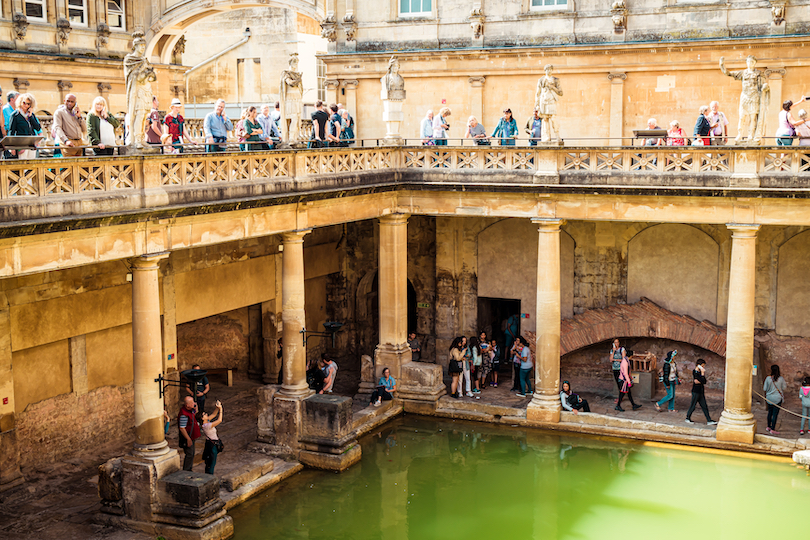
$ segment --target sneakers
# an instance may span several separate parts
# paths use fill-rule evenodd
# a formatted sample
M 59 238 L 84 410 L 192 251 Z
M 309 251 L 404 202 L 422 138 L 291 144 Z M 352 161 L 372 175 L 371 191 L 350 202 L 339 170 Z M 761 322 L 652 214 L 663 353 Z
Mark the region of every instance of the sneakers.
M 377 400 L 374 404 L 375 407 L 379 407 L 381 404 L 381 400 Z
M 474 397 L 474 394 L 471 392 L 467 392 L 466 396 L 469 397 Z
M 656 401 L 654 404 L 657 411 L 657 412 L 661 412 L 661 409 L 658 403 Z
M 643 406 L 640 404 L 635 404 L 633 405 L 632 406 L 632 410 L 636 410 L 641 408 Z
M 496 387 L 496 388 L 498 387 L 498 383 L 493 383 L 492 386 Z
M 712 425 L 717 425 L 718 422 L 716 421 L 711 421 L 707 422 L 707 425 L 711 426 Z
M 617 404 L 614 408 L 614 410 L 621 411 L 619 412 L 624 412 L 624 410 L 621 406 Z
M 515 394 L 519 397 L 526 397 L 526 395 L 520 392 L 519 392 Z
M 482 390 L 477 389 L 473 389 L 473 391 L 472 392 L 477 394 L 482 392 L 480 391 Z
M 805 431 L 804 430 L 800 430 L 799 433 L 800 435 L 804 435 Z
M 685 421 L 685 422 L 690 424 L 694 424 L 694 423 L 690 418 L 686 418 Z

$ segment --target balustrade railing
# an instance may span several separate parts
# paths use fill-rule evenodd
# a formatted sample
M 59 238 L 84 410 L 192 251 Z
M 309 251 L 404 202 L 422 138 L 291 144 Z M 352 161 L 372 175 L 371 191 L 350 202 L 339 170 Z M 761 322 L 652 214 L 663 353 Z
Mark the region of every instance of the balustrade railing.
M 191 185 L 248 182 L 269 182 L 291 179 L 301 180 L 326 175 L 353 174 L 396 169 L 440 172 L 452 170 L 462 174 L 504 172 L 530 177 L 548 175 L 571 176 L 574 183 L 589 183 L 588 177 L 637 175 L 640 181 L 658 186 L 656 175 L 670 178 L 667 185 L 677 185 L 677 175 L 702 174 L 714 178 L 773 176 L 791 179 L 792 187 L 806 187 L 804 179 L 810 180 L 810 147 L 618 147 L 614 148 L 528 147 L 483 146 L 477 147 L 416 146 L 393 147 L 380 146 L 246 152 L 200 153 L 161 155 L 23 160 L 0 160 L 0 200 L 133 190 L 153 187 L 170 189 Z

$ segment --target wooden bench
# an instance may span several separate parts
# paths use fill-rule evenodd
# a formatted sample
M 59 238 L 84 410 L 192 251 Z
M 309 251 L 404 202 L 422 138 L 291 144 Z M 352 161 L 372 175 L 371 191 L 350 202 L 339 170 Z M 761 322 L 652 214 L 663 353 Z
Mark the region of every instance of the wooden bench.
M 224 375 L 226 378 L 227 386 L 233 386 L 233 372 L 238 370 L 235 367 L 233 368 L 215 368 L 207 369 L 203 368 L 204 371 L 206 371 L 206 376 L 210 377 L 212 375 Z M 187 384 L 189 383 L 185 378 L 181 376 L 181 381 Z

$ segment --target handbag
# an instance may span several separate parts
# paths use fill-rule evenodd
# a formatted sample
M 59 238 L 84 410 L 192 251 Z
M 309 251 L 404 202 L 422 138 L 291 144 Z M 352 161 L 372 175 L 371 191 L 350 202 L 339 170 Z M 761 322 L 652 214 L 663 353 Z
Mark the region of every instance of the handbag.
M 222 453 L 224 450 L 224 444 L 221 439 L 217 439 L 217 440 L 212 441 L 217 450 L 218 453 Z

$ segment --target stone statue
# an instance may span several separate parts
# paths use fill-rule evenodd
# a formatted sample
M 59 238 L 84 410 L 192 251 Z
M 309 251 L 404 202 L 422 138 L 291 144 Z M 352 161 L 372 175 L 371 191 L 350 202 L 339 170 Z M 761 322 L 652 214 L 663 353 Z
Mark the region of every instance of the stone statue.
M 127 115 L 129 122 L 129 129 L 126 143 L 135 149 L 141 151 L 145 148 L 144 142 L 145 136 L 145 125 L 147 117 L 151 109 L 153 94 L 151 83 L 156 81 L 156 74 L 148 59 L 145 57 L 146 43 L 143 32 L 134 32 L 133 37 L 132 53 L 126 55 L 124 59 L 124 73 L 126 84 L 127 108 Z
M 765 128 L 766 115 L 770 100 L 770 88 L 764 72 L 756 69 L 756 59 L 753 55 L 749 55 L 746 60 L 747 69 L 739 71 L 728 71 L 724 64 L 724 57 L 720 58 L 719 64 L 722 73 L 737 80 L 742 80 L 742 89 L 739 107 L 738 134 L 735 140 L 735 144 L 747 143 L 760 144 Z
M 398 58 L 392 57 L 388 63 L 388 68 L 386 73 L 381 79 L 381 99 L 383 102 L 383 120 L 387 127 L 387 133 L 385 138 L 389 143 L 397 144 L 402 142 L 402 138 L 399 133 L 400 124 L 404 119 L 404 114 L 402 110 L 406 94 L 404 87 L 404 79 L 399 73 L 400 68 Z
M 284 140 L 289 144 L 297 142 L 301 139 L 299 131 L 300 130 L 303 92 L 302 73 L 298 71 L 298 65 L 299 61 L 297 53 L 293 53 L 290 57 L 289 64 L 289 69 L 282 71 L 280 86 L 280 116 L 284 120 L 281 124 Z
M 539 116 L 542 120 L 541 142 L 549 142 L 551 139 L 552 128 L 557 141 L 561 140 L 556 116 L 558 96 L 562 96 L 563 94 L 558 78 L 552 76 L 553 66 L 549 64 L 544 67 L 545 75 L 538 80 L 536 89 L 535 106 L 539 112 Z

